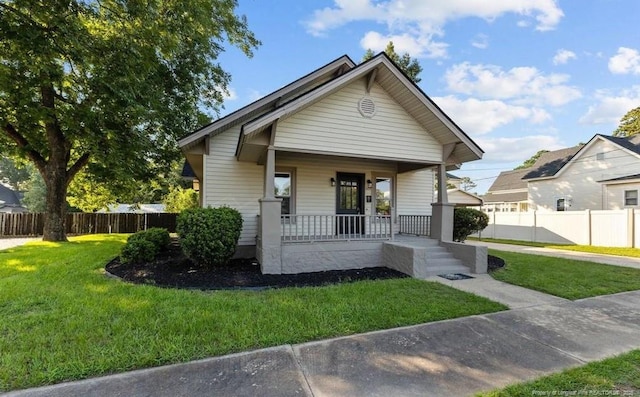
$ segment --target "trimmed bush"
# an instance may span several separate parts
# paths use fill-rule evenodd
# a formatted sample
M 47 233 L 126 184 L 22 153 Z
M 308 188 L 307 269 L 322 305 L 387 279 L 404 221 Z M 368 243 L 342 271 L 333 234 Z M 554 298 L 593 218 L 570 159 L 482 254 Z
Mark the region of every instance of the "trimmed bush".
M 481 211 L 470 208 L 454 208 L 454 224 L 453 237 L 454 241 L 464 242 L 469 235 L 480 231 L 486 228 L 489 220 L 488 215 Z
M 166 248 L 170 242 L 170 237 L 168 231 L 162 228 L 150 228 L 149 230 L 138 232 L 128 237 L 127 242 L 121 251 L 120 258 L 123 263 L 148 262 L 154 260 L 158 253 Z
M 240 213 L 235 209 L 228 207 L 220 207 L 218 208 L 207 208 L 187 209 L 178 216 L 177 223 L 177 232 L 180 238 L 180 244 L 185 255 L 200 265 L 209 266 L 221 266 L 226 265 L 233 255 L 241 233 L 243 220 Z

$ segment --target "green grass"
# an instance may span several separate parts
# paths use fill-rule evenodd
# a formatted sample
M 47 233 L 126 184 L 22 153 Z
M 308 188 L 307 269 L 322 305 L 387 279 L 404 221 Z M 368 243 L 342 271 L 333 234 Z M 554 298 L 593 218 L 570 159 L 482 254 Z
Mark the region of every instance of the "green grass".
M 126 283 L 104 276 L 103 266 L 118 253 L 125 240 L 125 235 L 93 235 L 76 238 L 68 243 L 51 243 L 35 242 L 0 253 L 0 391 L 4 391 L 177 362 L 288 343 L 294 343 L 502 310 L 505 306 L 434 283 L 411 279 L 369 281 L 323 287 L 282 289 L 261 291 L 217 291 L 211 292 L 176 290 Z
M 529 382 L 513 385 L 500 390 L 478 394 L 478 396 L 491 397 L 524 396 L 634 396 L 640 395 L 640 350 L 636 350 L 629 353 L 601 361 L 591 363 L 584 366 L 568 370 Z
M 519 240 L 484 238 L 480 239 L 473 237 L 468 240 L 480 241 L 492 243 L 507 244 L 526 246 L 547 248 L 583 252 L 610 255 L 632 257 L 640 257 L 640 248 L 620 247 L 606 247 L 583 245 L 561 244 L 544 243 Z
M 489 250 L 489 254 L 505 259 L 506 267 L 491 273 L 495 279 L 572 300 L 627 291 L 640 289 L 640 269 L 627 268 L 576 260 L 493 250 Z

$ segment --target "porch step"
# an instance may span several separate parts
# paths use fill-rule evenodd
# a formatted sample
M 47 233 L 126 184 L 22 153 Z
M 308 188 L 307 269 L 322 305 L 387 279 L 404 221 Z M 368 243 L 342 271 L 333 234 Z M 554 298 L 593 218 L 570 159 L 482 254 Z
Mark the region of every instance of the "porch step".
M 386 242 L 383 246 L 383 255 L 385 263 L 388 266 L 417 278 L 425 278 L 437 275 L 453 273 L 470 273 L 470 268 L 466 266 L 450 252 L 445 248 L 439 245 L 438 241 L 424 238 L 408 239 L 404 238 L 391 242 Z

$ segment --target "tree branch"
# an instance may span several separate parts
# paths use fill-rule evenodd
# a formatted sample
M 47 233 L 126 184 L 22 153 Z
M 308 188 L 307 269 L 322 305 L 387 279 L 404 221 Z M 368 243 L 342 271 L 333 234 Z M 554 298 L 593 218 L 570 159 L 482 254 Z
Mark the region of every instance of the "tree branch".
M 34 163 L 39 170 L 43 170 L 46 165 L 46 161 L 39 152 L 29 147 L 30 145 L 26 138 L 21 135 L 15 128 L 12 124 L 6 123 L 3 127 L 3 129 L 8 136 L 16 143 L 18 147 L 25 150 L 27 155 Z
M 67 185 L 71 181 L 80 170 L 87 165 L 90 157 L 90 153 L 86 152 L 88 153 L 83 154 L 69 169 L 67 172 Z

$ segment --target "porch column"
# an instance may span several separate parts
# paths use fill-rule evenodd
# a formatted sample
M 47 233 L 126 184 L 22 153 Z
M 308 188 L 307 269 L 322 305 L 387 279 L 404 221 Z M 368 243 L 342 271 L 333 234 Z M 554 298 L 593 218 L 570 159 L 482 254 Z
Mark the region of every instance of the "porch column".
M 265 274 L 282 274 L 282 268 L 281 236 L 280 232 L 281 226 L 281 199 L 274 197 L 275 161 L 275 150 L 271 145 L 267 151 L 264 176 L 265 175 L 263 198 L 259 199 L 260 209 L 259 237 L 256 248 L 257 258 L 261 265 L 261 271 Z
M 446 164 L 439 164 L 437 175 L 438 181 L 438 203 L 432 203 L 431 239 L 432 237 L 441 241 L 453 241 L 453 230 L 454 210 L 455 204 L 450 204 L 447 197 Z

